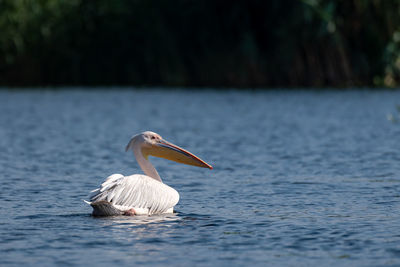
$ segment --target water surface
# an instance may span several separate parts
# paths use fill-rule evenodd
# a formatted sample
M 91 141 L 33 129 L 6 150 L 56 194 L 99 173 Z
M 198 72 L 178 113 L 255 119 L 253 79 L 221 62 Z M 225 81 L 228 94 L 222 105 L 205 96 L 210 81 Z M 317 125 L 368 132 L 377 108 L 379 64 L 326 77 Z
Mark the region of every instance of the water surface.
M 13 266 L 26 264 L 30 266 L 125 265 L 136 263 L 141 266 L 294 266 L 400 266 L 400 124 L 386 119 L 389 113 L 397 116 L 395 105 L 400 103 L 400 92 L 381 91 L 273 91 L 265 92 L 152 90 L 131 91 L 114 89 L 110 90 L 0 91 L 0 202 L 0 266 Z M 191 151 L 214 166 L 212 171 L 158 159 L 152 159 L 165 183 L 179 190 L 181 198 L 174 215 L 154 216 L 95 218 L 90 216 L 91 208 L 81 201 L 109 175 L 115 173 L 130 174 L 141 173 L 132 155 L 123 150 L 132 135 L 145 130 L 155 131 L 166 139 Z

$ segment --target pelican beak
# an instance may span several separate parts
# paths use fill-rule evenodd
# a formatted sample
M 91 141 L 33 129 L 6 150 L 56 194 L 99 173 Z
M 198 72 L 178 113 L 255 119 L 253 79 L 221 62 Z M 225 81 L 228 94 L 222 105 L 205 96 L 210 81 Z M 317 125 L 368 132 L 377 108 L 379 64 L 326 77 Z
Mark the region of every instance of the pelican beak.
M 213 167 L 193 154 L 171 143 L 164 140 L 162 140 L 150 147 L 145 149 L 144 153 L 148 155 L 163 158 L 174 161 L 179 163 L 206 168 L 213 169 Z

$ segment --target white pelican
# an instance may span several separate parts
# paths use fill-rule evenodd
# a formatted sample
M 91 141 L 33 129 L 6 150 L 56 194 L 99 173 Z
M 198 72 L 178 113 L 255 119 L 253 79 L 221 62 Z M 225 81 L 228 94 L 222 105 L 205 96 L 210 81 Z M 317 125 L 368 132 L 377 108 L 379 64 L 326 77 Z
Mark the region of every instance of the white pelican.
M 145 175 L 137 174 L 126 176 L 119 174 L 114 174 L 110 176 L 103 182 L 99 188 L 91 191 L 90 202 L 85 201 L 93 207 L 93 216 L 130 215 L 147 215 L 173 212 L 173 207 L 179 202 L 179 195 L 177 191 L 171 187 L 163 183 L 158 173 L 148 159 L 148 156 L 155 156 L 175 161 L 180 163 L 212 169 L 212 166 L 208 164 L 193 154 L 165 140 L 159 135 L 151 131 L 147 131 L 140 134 L 133 136 L 126 147 L 126 151 L 132 149 L 138 163 Z

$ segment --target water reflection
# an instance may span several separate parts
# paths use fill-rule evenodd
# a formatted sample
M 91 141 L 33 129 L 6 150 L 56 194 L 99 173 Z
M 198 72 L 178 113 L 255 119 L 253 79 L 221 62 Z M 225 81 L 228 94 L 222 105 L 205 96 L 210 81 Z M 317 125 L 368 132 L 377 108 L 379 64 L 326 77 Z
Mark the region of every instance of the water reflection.
M 134 228 L 140 226 L 152 224 L 163 223 L 162 225 L 167 225 L 171 222 L 175 222 L 181 220 L 181 217 L 176 213 L 171 214 L 165 214 L 148 216 L 144 215 L 128 216 L 123 216 L 101 217 L 92 217 L 97 220 L 102 221 L 105 227 L 112 227 L 120 229 Z
M 159 250 L 154 244 L 168 243 L 170 245 L 188 242 L 192 244 L 197 243 L 203 243 L 209 239 L 204 233 L 219 225 L 224 225 L 224 220 L 220 218 L 214 218 L 204 215 L 175 213 L 173 214 L 146 216 L 124 216 L 106 217 L 94 218 L 98 223 L 103 234 L 112 239 L 112 242 L 125 242 L 134 246 L 138 242 L 140 242 L 140 250 Z M 187 236 L 188 230 L 193 235 Z
M 159 244 L 165 244 L 172 240 L 177 236 L 176 229 L 179 228 L 179 223 L 182 219 L 177 213 L 173 214 L 146 216 L 126 216 L 104 217 L 93 217 L 93 220 L 97 223 L 98 235 L 93 241 L 96 242 L 107 242 L 109 246 L 117 247 L 121 248 L 121 252 L 126 250 L 135 257 L 136 260 L 145 260 L 147 255 L 154 254 L 155 256 L 162 252 Z M 173 227 L 174 225 L 178 227 Z

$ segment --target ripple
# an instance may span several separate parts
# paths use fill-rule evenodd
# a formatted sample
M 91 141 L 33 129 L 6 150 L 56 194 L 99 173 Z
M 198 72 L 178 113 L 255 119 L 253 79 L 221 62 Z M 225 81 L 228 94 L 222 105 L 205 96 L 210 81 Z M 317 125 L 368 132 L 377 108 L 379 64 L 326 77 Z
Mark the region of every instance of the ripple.
M 60 91 L 50 92 L 0 92 L 0 121 L 0 144 L 7 156 L 0 159 L 4 179 L 1 193 L 0 252 L 3 265 L 18 266 L 90 265 L 103 266 L 117 265 L 164 266 L 292 266 L 366 266 L 399 265 L 400 230 L 400 168 L 398 162 L 400 147 L 398 140 L 399 127 L 386 121 L 387 108 L 400 99 L 400 92 L 371 91 L 317 92 L 283 91 L 258 92 L 212 91 L 108 91 Z M 150 128 L 214 164 L 214 171 L 180 165 L 164 160 L 153 160 L 164 182 L 176 188 L 181 196 L 177 213 L 169 215 L 97 218 L 90 216 L 91 209 L 80 200 L 109 173 L 140 173 L 131 155 L 122 152 L 131 134 Z

